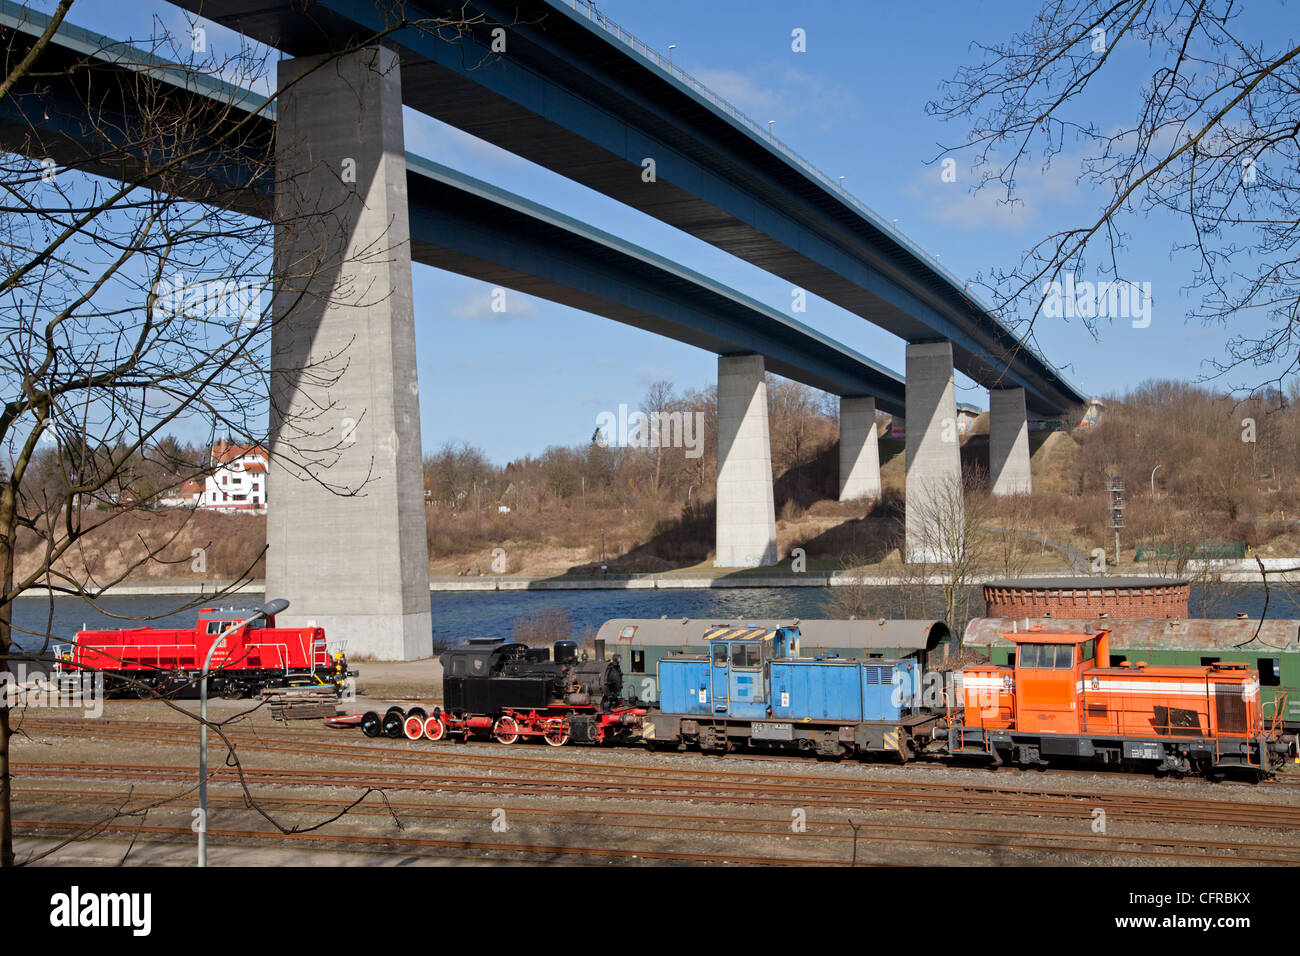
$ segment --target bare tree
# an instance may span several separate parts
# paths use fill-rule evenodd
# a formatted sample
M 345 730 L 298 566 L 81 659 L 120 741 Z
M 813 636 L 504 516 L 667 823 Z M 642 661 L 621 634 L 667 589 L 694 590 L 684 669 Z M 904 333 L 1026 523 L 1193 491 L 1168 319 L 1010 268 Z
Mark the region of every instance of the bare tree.
M 929 483 L 926 497 L 916 496 L 907 501 L 905 507 L 912 512 L 916 534 L 915 553 L 909 556 L 909 563 L 926 563 L 937 578 L 942 601 L 944 619 L 953 633 L 962 633 L 968 620 L 971 589 L 980 582 L 980 572 L 989 566 L 994 536 L 984 527 L 990 510 L 986 476 L 973 469 L 966 476 L 954 475 L 934 479 Z
M 980 188 L 998 188 L 1005 202 L 1014 203 L 1027 162 L 1044 171 L 1053 163 L 1078 163 L 1068 170 L 1096 188 L 1096 206 L 1083 219 L 1038 240 L 1013 268 L 994 271 L 986 279 L 1004 313 L 1026 316 L 1018 330 L 1026 341 L 1049 299 L 1048 285 L 1090 265 L 1108 281 L 1132 282 L 1125 265 L 1125 244 L 1134 218 L 1154 213 L 1178 216 L 1184 228 L 1172 251 L 1188 254 L 1193 271 L 1188 290 L 1201 298 L 1191 317 L 1227 326 L 1246 316 L 1268 316 L 1263 329 L 1235 327 L 1226 355 L 1206 357 L 1214 373 L 1279 364 L 1267 373 L 1277 382 L 1295 373 L 1300 360 L 1300 274 L 1297 259 L 1300 223 L 1294 212 L 1300 201 L 1300 49 L 1293 35 L 1274 29 L 1282 12 L 1253 9 L 1255 20 L 1234 0 L 1079 0 L 1044 0 L 1026 28 L 1003 43 L 977 44 L 980 60 L 959 70 L 927 111 L 969 125 L 967 140 L 951 149 L 971 152 Z M 1138 94 L 1130 112 L 1122 112 L 1110 90 L 1118 83 Z M 1134 69 L 1128 51 L 1137 51 L 1151 67 Z M 1078 316 L 1093 330 L 1104 316 Z
M 651 492 L 656 499 L 659 497 L 665 456 L 665 444 L 671 440 L 671 427 L 668 417 L 672 412 L 675 401 L 673 383 L 663 379 L 653 382 L 649 387 L 643 402 L 643 413 L 647 416 L 650 423 L 650 432 L 651 446 L 649 453 L 654 462 L 653 478 L 651 484 Z
M 926 619 L 933 613 L 931 606 L 936 596 L 931 581 L 932 567 L 924 561 L 901 565 L 896 579 L 886 584 L 862 569 L 871 562 L 864 555 L 848 553 L 841 556 L 837 583 L 831 588 L 825 609 L 828 616 L 841 619 Z
M 188 460 L 163 438 L 171 431 L 268 447 L 269 338 L 273 323 L 294 322 L 298 301 L 269 303 L 272 288 L 307 288 L 307 279 L 345 265 L 326 256 L 276 267 L 272 239 L 332 210 L 270 201 L 294 191 L 274 167 L 268 107 L 283 90 L 254 96 L 244 86 L 268 86 L 267 53 L 245 46 L 230 55 L 201 54 L 165 35 L 134 57 L 121 49 L 70 54 L 52 42 L 71 1 L 64 0 L 45 29 L 0 32 L 0 104 L 31 121 L 0 152 L 0 324 L 6 343 L 0 355 L 0 445 L 7 458 L 0 494 L 0 671 L 49 658 L 54 595 L 74 595 L 104 614 L 103 593 L 142 566 L 159 561 L 178 531 L 141 538 L 141 555 L 111 576 L 95 578 L 79 547 L 89 535 L 110 535 L 124 515 L 146 513 L 171 484 L 206 474 L 210 459 Z M 0 865 L 13 865 L 10 707 L 0 699 Z M 273 451 L 297 472 L 322 483 L 339 446 L 325 439 L 306 449 L 280 442 Z M 14 604 L 34 588 L 51 595 L 46 625 L 15 635 Z M 326 388 L 346 366 L 346 349 L 317 368 L 291 370 Z M 168 480 L 160 483 L 150 460 L 166 465 Z M 391 29 L 418 26 L 395 17 Z M 20 550 L 36 557 L 19 568 Z M 190 94 L 218 88 L 213 98 Z M 75 139 L 57 132 L 78 129 Z
M 1004 578 L 1013 578 L 1023 575 L 1028 565 L 1030 556 L 1041 547 L 1033 532 L 1034 511 L 1031 496 L 1026 494 L 1014 494 L 995 499 L 982 500 L 976 503 L 976 508 L 987 516 L 987 523 L 982 529 L 986 536 L 986 548 L 990 565 Z M 974 493 L 983 497 L 988 491 L 980 490 Z

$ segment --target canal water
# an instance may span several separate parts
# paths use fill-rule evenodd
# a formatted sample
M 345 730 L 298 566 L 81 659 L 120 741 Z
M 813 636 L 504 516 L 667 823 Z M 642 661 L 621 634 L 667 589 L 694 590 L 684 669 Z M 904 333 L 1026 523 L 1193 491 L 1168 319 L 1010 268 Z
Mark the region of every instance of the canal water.
M 611 618 L 823 618 L 834 589 L 803 587 L 797 588 L 741 588 L 694 590 L 436 592 L 430 596 L 435 647 L 443 647 L 473 637 L 510 636 L 520 620 L 548 608 L 566 613 L 575 634 L 595 629 Z M 24 597 L 15 602 L 15 636 L 20 646 L 39 647 L 41 642 L 21 632 L 52 633 L 56 640 L 71 640 L 79 628 L 112 629 L 135 626 L 190 627 L 195 621 L 197 604 L 177 612 L 191 597 L 150 595 L 107 597 L 98 602 L 100 610 L 75 597 Z M 1257 617 L 1265 605 L 1263 585 L 1239 584 L 1226 589 L 1220 584 L 1212 596 L 1192 587 L 1192 617 L 1231 617 L 1242 612 Z M 1296 592 L 1284 585 L 1270 585 L 1269 618 L 1299 617 Z M 219 605 L 250 609 L 263 601 L 261 593 L 247 592 L 236 598 L 225 598 Z M 979 589 L 973 589 L 969 612 L 976 617 L 984 611 Z M 881 588 L 882 606 L 886 606 L 897 588 Z M 932 600 L 939 596 L 931 589 Z

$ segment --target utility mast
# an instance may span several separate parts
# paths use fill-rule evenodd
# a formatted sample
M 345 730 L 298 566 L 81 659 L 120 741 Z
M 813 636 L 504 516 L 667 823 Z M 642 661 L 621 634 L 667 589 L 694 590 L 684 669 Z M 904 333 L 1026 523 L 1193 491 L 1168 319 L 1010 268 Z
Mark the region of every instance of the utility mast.
M 1120 530 L 1124 525 L 1123 515 L 1124 499 L 1124 484 L 1122 478 L 1117 475 L 1111 478 L 1111 526 L 1114 530 L 1115 542 L 1115 564 L 1117 568 L 1120 563 Z

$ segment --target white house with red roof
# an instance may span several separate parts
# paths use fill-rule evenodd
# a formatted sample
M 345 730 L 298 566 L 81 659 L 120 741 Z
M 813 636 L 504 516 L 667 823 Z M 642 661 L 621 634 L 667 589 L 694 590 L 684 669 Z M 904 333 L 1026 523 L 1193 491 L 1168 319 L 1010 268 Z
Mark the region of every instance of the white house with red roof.
M 159 500 L 159 504 L 164 507 L 181 507 L 192 508 L 202 505 L 204 494 L 204 480 L 191 478 L 187 480 L 181 485 L 166 492 Z
M 212 473 L 206 477 L 199 507 L 216 510 L 265 511 L 268 500 L 267 487 L 269 457 L 266 450 L 260 446 L 247 446 L 228 444 L 223 440 L 212 447 L 210 463 L 213 467 Z

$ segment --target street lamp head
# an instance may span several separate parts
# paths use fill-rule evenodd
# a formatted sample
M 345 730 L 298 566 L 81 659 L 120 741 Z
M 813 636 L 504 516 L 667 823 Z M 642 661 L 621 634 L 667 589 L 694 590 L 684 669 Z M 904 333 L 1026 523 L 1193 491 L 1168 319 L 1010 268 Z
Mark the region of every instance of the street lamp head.
M 268 618 L 272 618 L 285 610 L 290 606 L 290 602 L 286 599 L 274 599 L 261 606 L 258 610 L 261 615 Z

